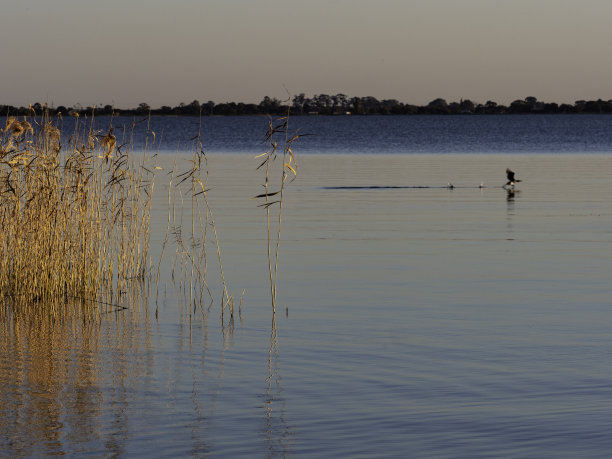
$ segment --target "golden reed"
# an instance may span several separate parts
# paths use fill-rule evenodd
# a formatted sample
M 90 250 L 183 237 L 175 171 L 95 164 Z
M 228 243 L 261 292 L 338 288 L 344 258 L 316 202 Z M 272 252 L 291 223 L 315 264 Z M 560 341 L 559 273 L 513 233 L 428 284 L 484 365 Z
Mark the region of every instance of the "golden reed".
M 56 308 L 72 299 L 97 299 L 101 291 L 119 291 L 126 281 L 145 277 L 149 246 L 149 225 L 151 198 L 154 182 L 152 173 L 145 167 L 146 154 L 137 160 L 130 155 L 129 148 L 118 147 L 112 128 L 104 134 L 93 131 L 93 114 L 90 128 L 76 118 L 74 131 L 66 145 L 62 145 L 62 137 L 56 121 L 44 115 L 26 120 L 8 117 L 0 132 L 0 299 L 16 306 Z

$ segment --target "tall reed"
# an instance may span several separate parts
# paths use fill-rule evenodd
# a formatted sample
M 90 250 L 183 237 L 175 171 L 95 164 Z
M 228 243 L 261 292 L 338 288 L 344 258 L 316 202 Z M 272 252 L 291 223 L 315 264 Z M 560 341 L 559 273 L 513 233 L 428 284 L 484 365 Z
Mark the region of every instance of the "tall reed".
M 303 135 L 296 133 L 290 137 L 289 130 L 289 109 L 287 115 L 276 119 L 270 118 L 264 140 L 268 148 L 266 152 L 255 157 L 264 159 L 256 169 L 264 171 L 264 193 L 256 195 L 253 199 L 263 199 L 264 203 L 259 205 L 265 209 L 266 217 L 267 251 L 270 291 L 273 315 L 276 311 L 278 264 L 285 185 L 290 176 L 293 180 L 297 175 L 297 163 L 292 148 L 294 142 Z M 273 215 L 273 206 L 277 206 L 277 214 Z M 279 158 L 282 160 L 280 165 L 275 161 Z
M 146 167 L 146 154 L 138 159 L 132 155 L 127 144 L 118 145 L 112 126 L 104 133 L 93 131 L 93 119 L 89 127 L 76 118 L 74 130 L 66 145 L 62 145 L 62 138 L 57 119 L 52 119 L 46 114 L 34 115 L 26 120 L 8 117 L 0 136 L 0 298 L 9 298 L 15 305 L 32 306 L 37 304 L 57 309 L 69 298 L 96 299 L 102 289 L 120 291 L 131 279 L 143 279 L 146 273 L 149 247 L 149 225 L 151 198 L 154 184 L 153 175 Z
M 209 263 L 208 246 L 211 245 L 215 251 L 221 285 L 221 320 L 225 327 L 226 310 L 228 314 L 227 324 L 233 327 L 235 301 L 229 290 L 225 277 L 222 260 L 220 239 L 208 195 L 209 190 L 207 184 L 209 175 L 208 158 L 204 151 L 200 127 L 197 134 L 192 139 L 192 156 L 185 162 L 186 167 L 177 164 L 176 158 L 172 169 L 168 174 L 170 178 L 167 197 L 168 211 L 166 230 L 157 267 L 157 303 L 159 299 L 159 286 L 161 266 L 172 233 L 175 251 L 172 268 L 172 277 L 179 285 L 189 306 L 189 317 L 200 305 L 202 313 L 206 312 L 204 305 L 209 301 L 208 310 L 214 301 L 213 293 L 208 284 L 207 276 Z M 182 220 L 186 209 L 189 221 Z M 158 313 L 158 306 L 156 306 L 156 316 Z

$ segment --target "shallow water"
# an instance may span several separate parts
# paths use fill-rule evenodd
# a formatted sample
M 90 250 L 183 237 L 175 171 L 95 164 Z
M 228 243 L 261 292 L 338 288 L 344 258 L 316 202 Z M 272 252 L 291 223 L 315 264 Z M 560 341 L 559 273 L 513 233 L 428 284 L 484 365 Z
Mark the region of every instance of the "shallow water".
M 247 155 L 210 155 L 209 195 L 219 236 L 225 279 L 236 298 L 245 290 L 241 313 L 232 327 L 220 318 L 220 283 L 214 254 L 209 263 L 209 284 L 216 299 L 204 308 L 187 306 L 189 291 L 177 291 L 171 279 L 171 262 L 163 262 L 157 319 L 154 287 L 128 300 L 129 310 L 104 313 L 93 323 L 68 318 L 61 322 L 3 316 L 0 344 L 0 456 L 15 457 L 61 454 L 89 454 L 95 456 L 180 457 L 291 456 L 324 457 L 606 457 L 612 449 L 610 435 L 612 408 L 612 369 L 606 364 L 612 352 L 610 267 L 612 263 L 612 156 L 600 154 L 560 155 L 415 154 L 411 155 L 306 155 L 299 158 L 298 178 L 289 186 L 285 201 L 279 265 L 278 310 L 273 322 L 267 283 L 264 213 L 250 197 L 260 192 L 261 176 L 253 171 L 257 162 Z M 166 185 L 159 179 L 153 217 L 153 260 L 158 259 L 166 225 Z M 502 188 L 505 167 L 511 167 L 522 180 L 513 196 Z M 174 157 L 161 158 L 167 171 Z M 329 188 L 375 186 L 379 189 Z

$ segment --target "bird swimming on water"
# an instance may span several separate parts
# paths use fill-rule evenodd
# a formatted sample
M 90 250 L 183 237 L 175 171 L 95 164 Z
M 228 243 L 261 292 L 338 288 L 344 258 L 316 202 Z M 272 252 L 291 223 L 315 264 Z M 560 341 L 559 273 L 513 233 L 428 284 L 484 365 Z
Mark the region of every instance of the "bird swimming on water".
M 515 173 L 511 170 L 508 167 L 506 170 L 508 181 L 504 186 L 505 187 L 507 186 L 514 187 L 515 183 L 520 182 L 522 181 L 518 179 L 515 179 Z

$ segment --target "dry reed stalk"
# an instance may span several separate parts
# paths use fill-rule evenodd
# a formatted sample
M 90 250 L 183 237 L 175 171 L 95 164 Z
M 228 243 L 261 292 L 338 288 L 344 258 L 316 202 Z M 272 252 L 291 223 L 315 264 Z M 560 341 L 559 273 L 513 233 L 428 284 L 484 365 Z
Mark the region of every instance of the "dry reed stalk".
M 16 311 L 39 311 L 65 312 L 68 304 L 79 300 L 83 308 L 100 312 L 102 305 L 122 307 L 131 286 L 142 284 L 151 268 L 149 249 L 151 207 L 157 167 L 149 169 L 149 146 L 155 142 L 155 134 L 148 125 L 144 154 L 138 157 L 131 153 L 135 121 L 131 133 L 113 126 L 112 118 L 107 132 L 97 132 L 79 117 L 75 118 L 74 129 L 64 142 L 59 124 L 63 118 L 51 119 L 47 114 L 31 121 L 8 118 L 0 134 L 0 299 L 14 305 Z M 222 285 L 221 312 L 222 324 L 226 308 L 232 325 L 234 317 L 234 297 L 230 295 L 223 270 L 220 239 L 207 193 L 208 166 L 198 131 L 197 148 L 186 173 L 171 172 L 168 193 L 168 222 L 157 271 L 157 297 L 161 267 L 170 231 L 174 232 L 177 248 L 171 274 L 180 260 L 187 304 L 196 306 L 203 303 L 207 293 L 212 306 L 213 296 L 206 279 L 208 266 L 207 244 L 214 243 Z M 185 208 L 183 200 L 187 195 L 191 200 L 191 232 L 184 238 L 182 221 Z M 183 193 L 182 183 L 190 188 Z
M 194 289 L 199 288 L 199 302 L 202 302 L 204 291 L 209 295 L 211 305 L 214 299 L 205 277 L 208 265 L 208 260 L 206 247 L 208 242 L 208 227 L 212 228 L 214 245 L 219 265 L 219 274 L 221 278 L 222 295 L 221 302 L 221 316 L 223 321 L 225 309 L 229 307 L 230 319 L 233 319 L 233 309 L 234 299 L 230 294 L 225 278 L 222 261 L 220 240 L 214 219 L 212 208 L 208 199 L 206 183 L 208 175 L 207 160 L 204 152 L 200 148 L 189 161 L 190 167 L 186 171 L 177 175 L 177 179 L 180 179 L 175 188 L 179 188 L 185 181 L 189 186 L 189 195 L 191 206 L 190 232 L 187 239 L 191 241 L 190 246 L 186 248 L 182 228 L 182 223 L 174 218 L 174 225 L 175 239 L 177 246 L 177 252 L 189 268 L 189 273 L 184 272 L 185 284 L 187 284 L 187 274 L 189 282 L 189 304 L 198 304 L 194 296 Z M 204 213 L 200 210 L 205 209 Z
M 0 298 L 9 298 L 18 308 L 39 305 L 58 311 L 68 298 L 98 298 L 102 288 L 120 291 L 130 279 L 143 279 L 147 268 L 150 209 L 154 180 L 145 167 L 147 155 L 136 161 L 128 151 L 116 146 L 116 139 L 111 129 L 102 136 L 85 126 L 81 127 L 78 119 L 66 147 L 61 146 L 61 131 L 48 115 L 44 114 L 30 122 L 9 117 L 0 133 Z
M 278 268 L 278 262 L 285 186 L 290 172 L 294 179 L 297 175 L 297 163 L 292 148 L 293 143 L 302 136 L 296 133 L 289 138 L 289 109 L 286 116 L 275 119 L 270 118 L 267 131 L 264 137 L 264 142 L 268 144 L 268 150 L 255 158 L 264 158 L 256 169 L 264 169 L 264 193 L 256 195 L 253 199 L 262 199 L 266 201 L 259 207 L 264 207 L 266 212 L 267 251 L 270 290 L 273 313 L 275 315 L 276 308 Z M 276 232 L 274 233 L 272 222 L 272 214 L 271 207 L 278 204 L 278 212 L 276 216 Z M 270 191 L 271 182 L 273 174 L 280 172 L 275 191 Z M 275 173 L 273 169 L 277 157 L 282 157 L 282 164 Z
M 170 177 L 168 187 L 168 209 L 167 224 L 158 264 L 157 268 L 156 287 L 156 308 L 155 313 L 157 319 L 159 310 L 158 299 L 159 301 L 159 285 L 161 269 L 161 265 L 164 255 L 166 246 L 168 242 L 168 238 L 170 230 L 172 219 L 172 197 L 173 185 L 176 167 L 176 158 L 174 162 L 174 166 L 170 173 Z
M 159 260 L 157 264 L 156 289 L 156 315 L 158 314 L 159 288 L 161 267 L 171 233 L 175 247 L 171 271 L 172 279 L 184 297 L 190 322 L 192 313 L 200 306 L 204 317 L 214 302 L 213 294 L 207 280 L 208 263 L 209 263 L 207 248 L 209 244 L 213 244 L 216 252 L 222 289 L 221 298 L 221 319 L 224 324 L 225 310 L 229 309 L 229 320 L 231 326 L 234 316 L 234 298 L 230 293 L 225 277 L 222 260 L 220 239 L 209 200 L 207 184 L 209 173 L 207 156 L 204 152 L 200 128 L 197 135 L 193 137 L 192 156 L 187 162 L 187 167 L 179 173 L 176 157 L 172 169 L 168 174 L 170 178 L 167 196 L 168 208 L 167 223 Z M 207 296 L 209 301 L 208 308 L 203 307 Z M 210 238 L 209 229 L 213 233 Z

